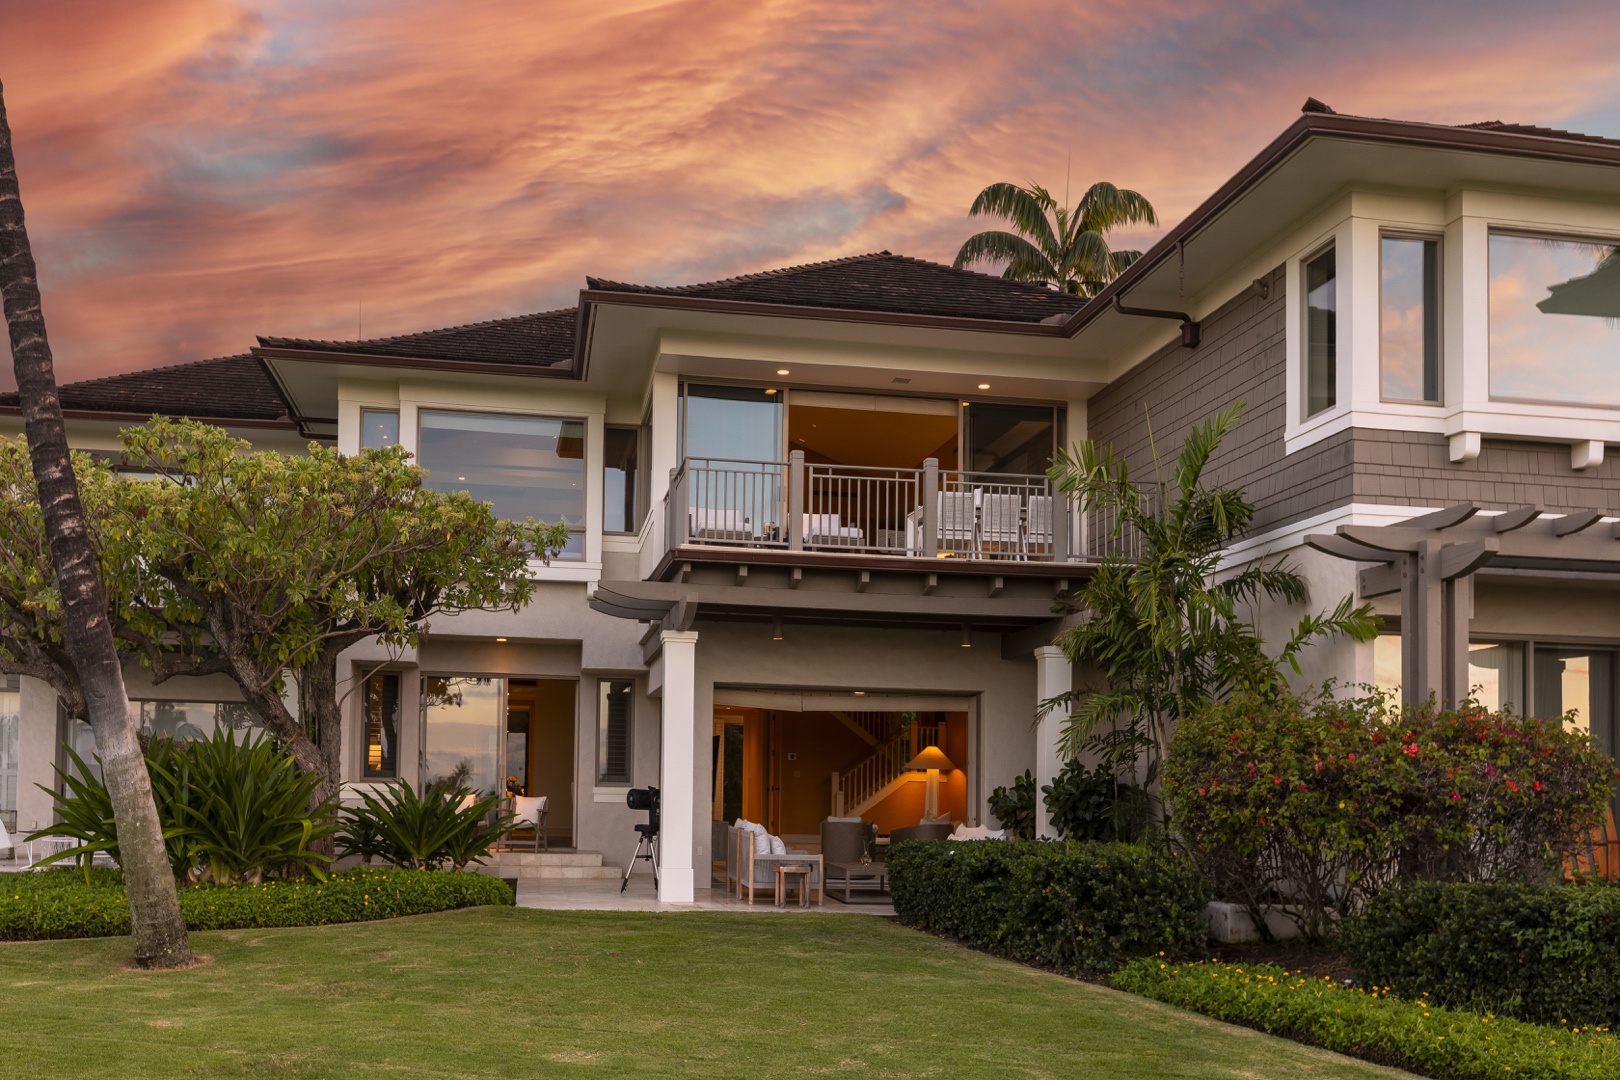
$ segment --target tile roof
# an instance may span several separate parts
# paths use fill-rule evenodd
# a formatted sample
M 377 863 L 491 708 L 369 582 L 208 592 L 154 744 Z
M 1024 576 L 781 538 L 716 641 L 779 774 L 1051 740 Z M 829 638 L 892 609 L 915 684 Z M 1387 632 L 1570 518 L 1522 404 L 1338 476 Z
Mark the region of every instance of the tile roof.
M 259 336 L 260 347 L 343 354 L 470 362 L 544 368 L 566 367 L 574 357 L 577 317 L 577 308 L 569 308 L 390 337 L 339 341 Z
M 1528 135 L 1572 141 L 1604 144 L 1609 145 L 1620 145 L 1620 139 L 1599 136 L 1540 126 L 1504 122 L 1499 120 L 1493 120 L 1466 124 L 1456 126 L 1466 129 L 1497 131 L 1506 133 Z
M 245 354 L 169 366 L 61 385 L 59 392 L 64 410 L 148 415 L 187 416 L 201 419 L 274 421 L 288 419 L 289 408 L 261 360 Z M 19 397 L 15 391 L 0 395 L 0 407 L 18 407 Z
M 1014 281 L 883 251 L 690 285 L 667 287 L 639 285 L 587 277 L 588 286 L 594 290 L 881 312 L 1038 323 L 1055 315 L 1065 315 L 1084 305 L 1085 298 L 1059 292 L 1037 284 Z

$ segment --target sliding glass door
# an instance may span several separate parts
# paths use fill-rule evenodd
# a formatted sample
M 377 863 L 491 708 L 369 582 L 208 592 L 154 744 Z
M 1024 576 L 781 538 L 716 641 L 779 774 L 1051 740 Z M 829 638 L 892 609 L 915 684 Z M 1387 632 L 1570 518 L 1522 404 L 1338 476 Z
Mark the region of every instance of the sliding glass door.
M 500 774 L 500 756 L 506 725 L 504 679 L 483 677 L 424 676 L 422 691 L 423 724 L 420 777 L 423 786 L 440 782 L 466 787 L 488 795 L 505 793 Z

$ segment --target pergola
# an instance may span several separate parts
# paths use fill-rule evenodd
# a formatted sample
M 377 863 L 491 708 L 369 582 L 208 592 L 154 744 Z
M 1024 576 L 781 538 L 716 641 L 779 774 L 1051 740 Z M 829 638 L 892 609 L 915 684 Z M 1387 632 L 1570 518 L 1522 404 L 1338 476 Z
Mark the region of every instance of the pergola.
M 1525 506 L 1495 514 L 1480 514 L 1478 505 L 1468 502 L 1387 526 L 1342 525 L 1332 534 L 1307 535 L 1305 544 L 1332 556 L 1375 565 L 1359 571 L 1358 594 L 1362 599 L 1401 593 L 1402 697 L 1409 704 L 1434 696 L 1452 705 L 1468 696 L 1469 623 L 1473 612 L 1473 573 L 1486 565 L 1507 569 L 1620 574 L 1620 521 L 1600 525 L 1605 514 L 1596 510 L 1547 517 L 1539 507 Z

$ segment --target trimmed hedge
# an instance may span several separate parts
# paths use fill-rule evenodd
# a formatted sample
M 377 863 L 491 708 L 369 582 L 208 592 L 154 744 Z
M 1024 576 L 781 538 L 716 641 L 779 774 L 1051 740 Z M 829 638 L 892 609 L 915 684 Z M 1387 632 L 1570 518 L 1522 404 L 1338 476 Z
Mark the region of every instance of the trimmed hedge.
M 1206 934 L 1201 916 L 1210 896 L 1191 861 L 1128 844 L 1026 841 L 913 841 L 896 844 L 886 860 L 896 913 L 904 922 L 1021 960 L 1062 971 L 1110 971 L 1133 956 L 1162 952 L 1180 955 L 1199 952 Z
M 1204 962 L 1181 964 L 1152 958 L 1135 962 L 1113 975 L 1114 987 L 1224 1020 L 1313 1043 L 1334 1051 L 1402 1067 L 1445 1080 L 1611 1080 L 1620 1074 L 1620 1039 L 1607 1031 L 1578 1025 L 1540 1025 L 1457 1010 L 1392 996 L 1383 987 L 1360 991 L 1272 966 Z
M 1423 993 L 1444 1004 L 1487 1010 L 1545 1023 L 1620 1025 L 1620 886 L 1600 884 L 1540 887 L 1506 883 L 1456 884 L 1412 883 L 1375 894 L 1364 912 L 1347 923 L 1341 943 L 1356 972 L 1368 984 L 1392 986 L 1396 993 L 1411 996 Z
M 330 876 L 325 882 L 309 879 L 278 881 L 252 886 L 208 886 L 179 889 L 180 905 L 189 930 L 306 926 L 382 919 L 473 906 L 514 904 L 513 889 L 500 880 L 480 874 L 425 871 L 358 869 Z M 54 870 L 6 875 L 0 879 L 0 940 L 29 940 L 127 935 L 131 931 L 127 897 L 118 871 L 93 870 L 88 883 L 80 870 Z

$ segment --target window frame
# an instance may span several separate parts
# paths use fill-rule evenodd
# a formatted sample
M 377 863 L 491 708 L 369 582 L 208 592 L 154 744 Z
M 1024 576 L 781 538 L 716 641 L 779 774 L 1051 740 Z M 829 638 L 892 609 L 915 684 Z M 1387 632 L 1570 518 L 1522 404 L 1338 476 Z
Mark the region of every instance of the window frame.
M 585 414 L 572 415 L 560 412 L 521 412 L 499 409 L 483 409 L 433 404 L 420 406 L 415 411 L 416 444 L 412 454 L 414 462 L 424 468 L 432 468 L 423 459 L 422 448 L 423 417 L 432 414 L 524 420 L 548 420 L 566 424 L 579 424 L 581 428 L 581 475 L 579 524 L 569 526 L 569 535 L 580 537 L 577 553 L 565 550 L 552 558 L 554 563 L 586 563 L 590 541 L 591 429 L 593 420 Z
M 1436 407 L 1444 405 L 1446 397 L 1445 358 L 1445 245 L 1443 235 L 1439 233 L 1397 229 L 1380 229 L 1378 236 L 1378 253 L 1379 285 L 1377 301 L 1378 307 L 1378 400 L 1382 403 Z M 1384 273 L 1383 244 L 1385 240 L 1431 242 L 1436 245 L 1435 272 L 1436 370 L 1436 395 L 1434 399 L 1391 397 L 1384 393 L 1383 316 L 1385 311 L 1384 296 Z
M 636 679 L 624 677 L 602 677 L 597 679 L 596 754 L 592 772 L 595 788 L 628 788 L 633 786 L 634 768 L 634 738 L 636 711 Z M 609 717 L 609 696 L 615 685 L 622 685 L 628 689 L 628 707 L 625 723 L 624 769 L 622 778 L 605 776 Z
M 1299 377 L 1300 397 L 1300 423 L 1318 422 L 1343 407 L 1339 392 L 1339 311 L 1337 256 L 1338 237 L 1334 236 L 1299 259 L 1300 307 L 1300 335 L 1299 339 L 1300 361 Z M 1308 277 L 1310 266 L 1328 253 L 1333 255 L 1335 293 L 1332 379 L 1328 382 L 1331 399 L 1328 404 L 1313 412 L 1310 408 L 1311 344 L 1311 328 Z
M 395 446 L 403 445 L 403 419 L 399 408 L 374 407 L 361 404 L 359 408 L 359 434 L 357 449 L 362 451 L 368 448 L 366 444 L 367 418 L 368 414 L 379 414 L 392 415 L 395 420 Z
M 402 744 L 406 726 L 404 702 L 405 676 L 407 672 L 395 669 L 372 670 L 361 682 L 359 737 L 360 781 L 365 782 L 402 780 Z M 396 681 L 395 704 L 395 759 L 392 773 L 370 771 L 370 755 L 369 685 L 371 678 L 385 678 L 391 677 Z
M 1485 261 L 1485 293 L 1486 299 L 1484 317 L 1485 345 L 1485 399 L 1490 402 L 1564 408 L 1592 409 L 1610 411 L 1620 411 L 1620 403 L 1580 402 L 1551 398 L 1537 398 L 1497 395 L 1492 385 L 1491 320 L 1490 289 L 1491 277 L 1490 241 L 1495 235 L 1538 241 L 1549 241 L 1591 245 L 1606 245 L 1620 249 L 1620 239 L 1613 234 L 1587 235 L 1569 231 L 1543 230 L 1488 224 L 1485 231 L 1486 256 Z

